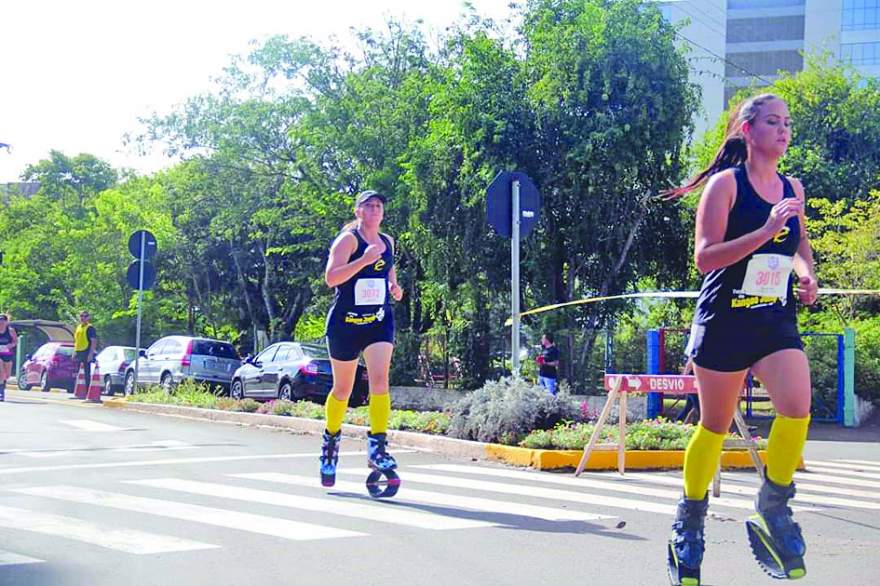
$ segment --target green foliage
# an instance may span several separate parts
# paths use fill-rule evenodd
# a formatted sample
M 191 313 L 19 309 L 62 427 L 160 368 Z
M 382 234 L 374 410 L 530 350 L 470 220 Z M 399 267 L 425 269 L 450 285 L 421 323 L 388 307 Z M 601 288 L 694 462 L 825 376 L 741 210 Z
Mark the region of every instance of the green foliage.
M 566 391 L 561 388 L 556 398 L 549 394 L 547 390 L 522 379 L 505 378 L 498 381 L 491 381 L 463 398 L 453 407 L 449 433 L 452 437 L 487 442 L 498 442 L 514 445 L 533 430 L 549 429 L 563 421 L 572 421 L 578 418 L 579 410 Z
M 684 450 L 696 429 L 694 425 L 660 419 L 640 421 L 628 424 L 625 445 L 626 450 Z M 581 423 L 573 424 L 564 422 L 548 430 L 535 430 L 519 443 L 523 448 L 542 449 L 583 450 L 595 428 L 593 423 Z M 602 430 L 599 441 L 602 443 L 619 441 L 618 427 L 605 425 Z M 766 448 L 766 440 L 759 440 L 760 449 Z

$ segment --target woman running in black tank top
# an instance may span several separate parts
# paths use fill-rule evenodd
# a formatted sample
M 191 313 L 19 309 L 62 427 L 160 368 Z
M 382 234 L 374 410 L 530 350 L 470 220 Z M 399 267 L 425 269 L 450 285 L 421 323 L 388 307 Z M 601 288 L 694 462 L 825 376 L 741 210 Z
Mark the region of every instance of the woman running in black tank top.
M 745 101 L 731 115 L 725 140 L 712 165 L 684 187 L 667 194 L 675 199 L 705 184 L 696 215 L 695 263 L 704 276 L 688 346 L 688 355 L 693 358 L 701 406 L 701 421 L 687 448 L 684 469 L 684 495 L 679 502 L 668 550 L 668 570 L 672 584 L 699 585 L 704 545 L 703 527 L 708 504 L 708 485 L 718 467 L 724 437 L 729 430 L 748 369 L 765 385 L 777 414 L 769 438 L 763 484 L 756 499 L 756 514 L 745 523 L 755 560 L 773 577 L 795 579 L 805 575 L 805 546 L 799 526 L 793 521 L 788 503 L 794 494 L 793 474 L 800 460 L 808 429 L 811 398 L 809 366 L 800 341 L 796 323 L 795 296 L 803 304 L 814 304 L 818 290 L 810 244 L 804 228 L 804 191 L 799 181 L 778 174 L 778 162 L 790 143 L 790 117 L 785 101 L 767 93 Z
M 366 191 L 359 194 L 355 203 L 356 220 L 342 230 L 331 247 L 325 274 L 327 285 L 336 289 L 334 303 L 328 313 L 326 331 L 333 375 L 333 385 L 325 404 L 326 427 L 324 431 L 320 473 L 322 486 L 334 486 L 341 426 L 357 372 L 358 356 L 363 353 L 369 379 L 369 409 L 371 430 L 368 436 L 368 465 L 375 470 L 390 472 L 396 468 L 396 462 L 386 451 L 386 432 L 390 414 L 389 375 L 394 339 L 393 315 L 390 300 L 402 300 L 403 291 L 399 286 L 393 261 L 395 241 L 379 231 L 384 214 L 385 196 L 374 191 Z

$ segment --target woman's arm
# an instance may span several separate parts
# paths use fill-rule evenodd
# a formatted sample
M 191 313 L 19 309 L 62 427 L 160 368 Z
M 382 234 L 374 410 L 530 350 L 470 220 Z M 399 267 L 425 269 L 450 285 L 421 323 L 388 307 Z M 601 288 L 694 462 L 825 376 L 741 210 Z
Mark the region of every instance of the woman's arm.
M 363 268 L 375 262 L 380 258 L 384 248 L 376 245 L 369 245 L 361 257 L 351 262 L 347 262 L 357 247 L 357 238 L 349 232 L 345 232 L 336 239 L 331 247 L 325 272 L 325 281 L 329 287 L 333 288 L 349 280 Z
M 813 253 L 806 229 L 805 200 L 805 191 L 800 181 L 795 178 L 789 178 L 797 198 L 801 203 L 800 224 L 801 238 L 793 260 L 794 269 L 799 278 L 797 293 L 801 302 L 811 306 L 817 300 L 818 282 L 815 272 Z

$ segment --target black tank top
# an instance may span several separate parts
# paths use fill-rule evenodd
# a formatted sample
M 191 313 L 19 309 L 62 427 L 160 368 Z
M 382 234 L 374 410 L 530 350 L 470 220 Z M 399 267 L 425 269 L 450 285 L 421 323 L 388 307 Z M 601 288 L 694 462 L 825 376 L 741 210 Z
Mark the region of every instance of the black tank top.
M 12 344 L 13 340 L 10 327 L 7 327 L 6 331 L 0 333 L 0 346 L 7 346 Z M 11 349 L 4 351 L 0 349 L 0 354 L 7 355 L 12 353 Z
M 800 243 L 800 219 L 796 216 L 789 219 L 784 228 L 754 252 L 733 265 L 711 271 L 704 276 L 693 322 L 703 325 L 709 324 L 716 325 L 729 324 L 736 327 L 779 324 L 796 326 L 795 304 L 793 287 L 794 277 L 790 269 L 793 257 Z M 741 165 L 733 169 L 737 185 L 736 201 L 729 214 L 724 241 L 730 241 L 761 228 L 765 224 L 773 206 L 758 194 L 749 181 L 745 167 Z M 783 199 L 796 197 L 790 182 L 780 174 L 783 185 Z
M 328 314 L 327 327 L 335 325 L 347 325 L 362 326 L 382 322 L 391 311 L 390 294 L 388 290 L 388 276 L 393 265 L 393 254 L 390 240 L 380 233 L 380 238 L 385 245 L 385 250 L 379 260 L 372 264 L 363 268 L 350 279 L 335 288 L 335 298 Z M 368 244 L 356 229 L 349 230 L 357 239 L 357 247 L 348 260 L 349 264 L 363 256 Z

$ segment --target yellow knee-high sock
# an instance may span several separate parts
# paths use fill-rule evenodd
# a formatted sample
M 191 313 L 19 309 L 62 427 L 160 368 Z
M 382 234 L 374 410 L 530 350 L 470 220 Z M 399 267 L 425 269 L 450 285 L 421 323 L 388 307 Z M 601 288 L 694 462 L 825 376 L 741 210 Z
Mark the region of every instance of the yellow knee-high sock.
M 371 393 L 369 401 L 369 413 L 371 433 L 374 434 L 386 433 L 391 410 L 391 401 L 389 393 L 375 394 Z
M 700 424 L 691 439 L 685 452 L 683 473 L 684 479 L 684 488 L 685 496 L 689 499 L 700 500 L 704 498 L 707 492 L 709 484 L 715 473 L 718 466 L 725 434 L 718 434 L 707 429 Z
M 328 394 L 325 404 L 325 410 L 326 428 L 329 433 L 334 434 L 340 430 L 348 404 L 348 399 L 342 400 L 337 399 L 332 393 Z
M 793 480 L 794 473 L 801 459 L 802 452 L 807 438 L 810 417 L 794 418 L 777 415 L 772 425 L 768 440 L 766 476 L 773 482 L 779 485 L 788 486 Z

